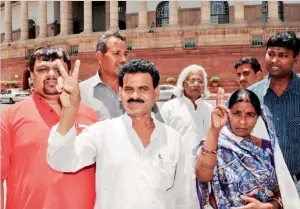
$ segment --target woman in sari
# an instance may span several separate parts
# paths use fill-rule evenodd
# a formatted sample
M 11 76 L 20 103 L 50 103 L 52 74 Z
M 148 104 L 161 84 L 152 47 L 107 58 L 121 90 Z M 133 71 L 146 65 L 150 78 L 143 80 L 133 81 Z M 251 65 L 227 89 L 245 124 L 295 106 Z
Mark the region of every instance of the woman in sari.
M 246 209 L 279 209 L 284 207 L 276 174 L 274 159 L 275 137 L 269 130 L 268 125 L 262 111 L 258 97 L 252 91 L 245 89 L 241 89 L 234 92 L 229 99 L 228 103 L 228 107 L 222 105 L 224 90 L 220 88 L 217 95 L 217 105 L 211 114 L 211 126 L 206 140 L 201 142 L 198 147 L 199 155 L 195 168 L 198 184 L 199 199 L 201 208 L 227 209 L 231 208 Z M 252 132 L 259 116 L 262 118 L 271 140 L 262 139 L 253 135 Z

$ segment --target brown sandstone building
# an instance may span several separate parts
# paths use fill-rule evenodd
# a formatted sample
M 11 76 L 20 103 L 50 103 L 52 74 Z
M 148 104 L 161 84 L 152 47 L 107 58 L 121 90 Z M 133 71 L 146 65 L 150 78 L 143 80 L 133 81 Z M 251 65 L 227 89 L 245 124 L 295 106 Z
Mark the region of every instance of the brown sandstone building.
M 153 61 L 160 70 L 162 78 L 161 82 L 165 83 L 167 77 L 177 77 L 182 68 L 191 64 L 198 64 L 203 66 L 210 77 L 218 75 L 221 79 L 220 84 L 229 91 L 236 88 L 235 75 L 233 63 L 243 56 L 253 56 L 259 59 L 264 68 L 265 43 L 270 35 L 278 31 L 293 30 L 300 36 L 300 1 L 257 1 L 253 2 L 243 1 L 193 1 L 178 0 L 174 1 L 64 1 L 1 1 L 1 88 L 7 88 L 8 84 L 15 82 L 21 87 L 22 78 L 27 68 L 28 57 L 34 49 L 43 45 L 54 44 L 66 49 L 71 55 L 71 60 L 81 59 L 81 66 L 80 79 L 83 80 L 95 74 L 98 66 L 95 56 L 95 47 L 98 39 L 107 28 L 119 28 L 127 35 L 127 45 L 130 52 L 130 57 L 144 58 Z M 300 62 L 295 67 L 296 72 L 300 73 Z

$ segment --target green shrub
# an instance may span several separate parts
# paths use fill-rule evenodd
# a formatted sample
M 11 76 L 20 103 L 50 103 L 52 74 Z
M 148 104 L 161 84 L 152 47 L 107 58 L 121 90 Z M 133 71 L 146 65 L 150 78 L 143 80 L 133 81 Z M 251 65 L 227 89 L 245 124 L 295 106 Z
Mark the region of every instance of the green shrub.
M 213 83 L 221 81 L 220 80 L 220 78 L 216 76 L 214 76 L 210 78 L 210 82 Z
M 177 79 L 176 81 L 176 78 L 172 77 L 168 77 L 166 80 L 167 83 L 176 83 Z

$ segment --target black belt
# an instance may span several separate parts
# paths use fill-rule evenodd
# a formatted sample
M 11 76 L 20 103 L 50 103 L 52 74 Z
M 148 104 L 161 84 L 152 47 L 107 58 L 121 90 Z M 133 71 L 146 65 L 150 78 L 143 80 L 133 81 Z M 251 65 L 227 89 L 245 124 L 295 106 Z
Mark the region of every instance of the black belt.
M 292 178 L 296 181 L 300 181 L 300 174 L 296 174 L 292 175 Z

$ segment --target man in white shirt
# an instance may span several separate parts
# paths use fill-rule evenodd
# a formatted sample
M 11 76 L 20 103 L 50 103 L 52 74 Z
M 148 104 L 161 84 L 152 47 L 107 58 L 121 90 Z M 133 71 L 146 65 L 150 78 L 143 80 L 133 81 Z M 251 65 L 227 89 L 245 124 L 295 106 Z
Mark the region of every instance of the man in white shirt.
M 177 88 L 175 92 L 176 98 L 169 101 L 164 104 L 161 109 L 161 114 L 166 124 L 179 131 L 183 138 L 183 144 L 185 155 L 185 169 L 189 176 L 189 186 L 186 191 L 191 195 L 187 195 L 190 197 L 193 204 L 192 208 L 199 208 L 199 203 L 196 188 L 196 180 L 194 168 L 195 164 L 195 158 L 193 154 L 193 150 L 199 143 L 201 138 L 205 137 L 208 133 L 210 125 L 210 116 L 212 109 L 212 105 L 204 100 L 209 97 L 209 93 L 207 85 L 207 75 L 203 67 L 196 65 L 191 65 L 187 67 L 180 73 L 177 84 Z
M 69 76 L 59 64 L 62 77 L 57 88 L 62 92 L 60 97 L 63 108 L 60 122 L 52 128 L 49 138 L 49 143 L 47 156 L 49 165 L 54 169 L 65 172 L 75 172 L 96 162 L 96 198 L 95 209 L 176 209 L 191 209 L 189 200 L 186 195 L 184 190 L 187 179 L 184 173 L 184 156 L 182 152 L 181 138 L 179 133 L 170 127 L 160 122 L 151 116 L 151 109 L 159 96 L 159 72 L 153 63 L 139 59 L 133 59 L 125 64 L 119 75 L 119 95 L 125 109 L 125 115 L 93 124 L 85 129 L 80 135 L 76 136 L 74 120 L 80 101 L 80 94 L 78 84 L 78 66 L 74 71 L 73 75 Z

